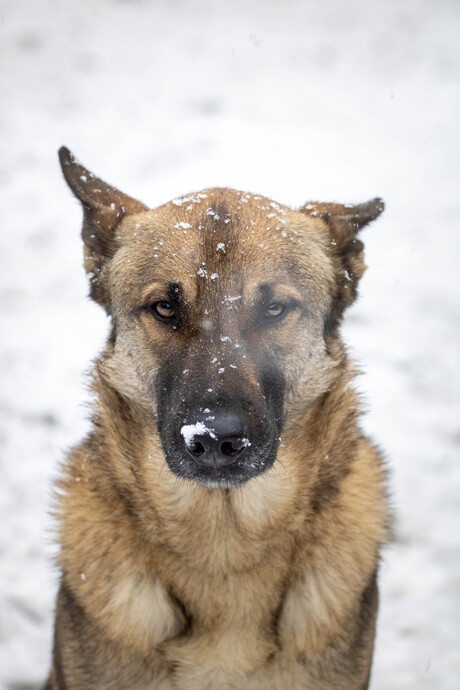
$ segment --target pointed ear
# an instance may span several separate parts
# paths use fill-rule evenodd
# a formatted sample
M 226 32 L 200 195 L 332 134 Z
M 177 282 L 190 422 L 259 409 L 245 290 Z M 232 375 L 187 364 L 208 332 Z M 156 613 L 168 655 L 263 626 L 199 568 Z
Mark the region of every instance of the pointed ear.
M 83 206 L 83 215 L 82 235 L 85 251 L 84 265 L 90 280 L 90 294 L 92 298 L 103 306 L 109 311 L 109 302 L 104 285 L 104 271 L 107 261 L 113 254 L 115 250 L 114 233 L 116 227 L 126 215 L 134 214 L 149 210 L 144 204 L 124 194 L 115 188 L 107 184 L 85 168 L 81 164 L 66 147 L 60 147 L 59 152 L 59 159 L 64 177 L 71 190 Z
M 357 205 L 349 204 L 327 203 L 311 202 L 306 204 L 299 210 L 305 214 L 320 218 L 326 221 L 330 225 L 339 244 L 351 239 L 366 225 L 377 218 L 384 211 L 384 203 L 382 199 L 378 198 Z
M 322 219 L 327 225 L 330 236 L 330 246 L 335 272 L 335 293 L 329 317 L 325 327 L 325 333 L 335 336 L 345 308 L 352 304 L 356 298 L 359 280 L 362 276 L 366 268 L 364 261 L 364 245 L 357 237 L 360 230 L 370 222 L 376 219 L 384 209 L 384 203 L 379 197 L 359 205 L 328 203 L 307 203 L 299 210 L 308 215 Z

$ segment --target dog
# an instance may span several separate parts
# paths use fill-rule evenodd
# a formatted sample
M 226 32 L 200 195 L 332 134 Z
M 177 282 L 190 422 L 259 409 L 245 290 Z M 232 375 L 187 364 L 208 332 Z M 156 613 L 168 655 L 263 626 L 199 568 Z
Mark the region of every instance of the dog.
M 59 153 L 64 178 L 83 207 L 84 264 L 92 297 L 110 316 L 110 334 L 92 372 L 93 412 L 91 433 L 67 456 L 57 488 L 61 580 L 56 609 L 53 662 L 46 690 L 364 690 L 369 685 L 378 603 L 377 574 L 381 548 L 388 538 L 389 518 L 384 462 L 359 427 L 360 403 L 352 382 L 355 372 L 339 335 L 343 312 L 354 301 L 365 266 L 359 231 L 383 212 L 380 198 L 362 204 L 308 203 L 296 211 L 264 197 L 221 187 L 183 195 L 153 210 L 92 175 L 64 146 Z

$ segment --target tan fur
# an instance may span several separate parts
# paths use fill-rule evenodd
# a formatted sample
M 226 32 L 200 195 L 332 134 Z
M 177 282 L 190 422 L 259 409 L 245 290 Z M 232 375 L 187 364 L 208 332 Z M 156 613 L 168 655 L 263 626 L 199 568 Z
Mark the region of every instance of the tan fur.
M 61 155 L 67 181 L 87 209 L 83 233 L 93 295 L 113 317 L 118 329 L 93 369 L 95 429 L 68 457 L 63 469 L 57 507 L 61 548 L 62 587 L 57 609 L 55 656 L 48 689 L 264 690 L 359 690 L 367 687 L 372 656 L 376 608 L 375 578 L 381 544 L 386 541 L 388 520 L 384 475 L 378 454 L 358 428 L 359 401 L 352 385 L 353 373 L 338 334 L 323 334 L 325 313 L 338 314 L 351 302 L 364 267 L 360 247 L 354 244 L 349 255 L 335 250 L 336 243 L 354 242 L 357 227 L 379 214 L 365 204 L 350 219 L 345 206 L 312 204 L 298 213 L 262 198 L 229 190 L 206 190 L 151 211 L 92 177 L 108 196 L 97 206 L 95 191 L 77 180 L 90 174 L 64 151 Z M 251 352 L 281 351 L 286 380 L 284 426 L 274 466 L 235 488 L 211 488 L 176 476 L 167 466 L 156 423 L 156 397 L 151 381 L 175 347 L 184 356 L 184 383 L 206 341 L 210 359 L 225 360 L 224 373 L 209 369 L 213 381 L 242 386 L 258 395 L 259 383 Z M 242 339 L 238 324 L 247 316 L 259 284 L 269 276 L 275 280 L 282 299 L 309 294 L 309 327 L 304 331 L 299 313 L 288 314 L 285 325 L 270 333 L 270 344 L 253 328 Z M 163 328 L 137 307 L 156 297 L 162 280 L 182 283 L 192 315 L 188 326 L 177 333 Z M 219 306 L 220 338 L 205 341 L 208 319 L 214 328 L 215 312 L 198 312 L 208 295 Z M 213 252 L 204 255 L 201 225 L 210 222 Z M 102 243 L 90 245 L 90 225 L 104 225 Z M 208 275 L 197 277 L 197 270 L 204 265 Z

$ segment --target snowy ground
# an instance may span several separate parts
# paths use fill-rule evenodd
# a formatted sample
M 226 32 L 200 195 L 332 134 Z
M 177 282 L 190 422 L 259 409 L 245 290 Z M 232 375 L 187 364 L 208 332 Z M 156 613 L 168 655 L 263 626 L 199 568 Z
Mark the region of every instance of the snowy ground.
M 0 0 L 1 101 L 0 210 L 1 423 L 0 447 L 0 689 L 16 690 L 36 687 L 47 675 L 56 576 L 51 563 L 50 486 L 63 453 L 86 430 L 84 372 L 103 342 L 106 324 L 102 311 L 87 301 L 79 235 L 80 209 L 61 179 L 55 150 L 66 143 L 96 173 L 152 205 L 203 186 L 226 185 L 266 194 L 284 203 L 299 205 L 309 199 L 361 201 L 380 194 L 388 204 L 384 216 L 365 232 L 369 270 L 362 283 L 361 300 L 350 312 L 344 333 L 364 372 L 360 382 L 370 408 L 364 424 L 387 453 L 396 515 L 396 543 L 386 551 L 381 578 L 382 600 L 372 690 L 457 690 L 460 686 L 460 411 L 459 407 L 460 295 L 459 186 L 460 6 L 456 0 L 345 0 L 171 1 L 123 0 Z

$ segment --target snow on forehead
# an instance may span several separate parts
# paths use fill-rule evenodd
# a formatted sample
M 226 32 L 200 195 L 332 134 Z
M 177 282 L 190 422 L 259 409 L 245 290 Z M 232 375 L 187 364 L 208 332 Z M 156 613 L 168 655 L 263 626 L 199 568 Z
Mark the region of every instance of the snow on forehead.
M 257 208 L 257 219 L 258 224 L 265 217 L 267 224 L 267 229 L 271 229 L 277 225 L 285 225 L 287 221 L 286 213 L 290 210 L 276 202 L 259 195 L 256 195 L 246 192 L 240 195 L 237 211 L 244 213 L 245 207 L 251 213 L 250 209 Z M 249 223 L 254 224 L 255 220 L 250 217 Z
M 208 205 L 224 203 L 237 204 L 238 210 L 242 210 L 245 204 L 257 202 L 256 205 L 259 210 L 263 210 L 267 212 L 268 217 L 273 217 L 276 215 L 284 215 L 288 209 L 276 202 L 260 195 L 229 188 L 212 188 L 201 191 L 180 195 L 171 201 L 172 204 L 185 210 L 191 210 L 194 205 L 198 205 L 202 203 L 206 200 Z
M 287 240 L 297 245 L 302 244 L 297 227 L 297 212 L 290 208 L 262 195 L 230 188 L 216 187 L 179 195 L 165 206 L 172 215 L 165 218 L 170 230 L 171 239 L 175 239 L 177 231 L 184 235 L 184 251 L 189 254 L 193 251 L 188 236 L 192 237 L 194 229 L 215 236 L 215 243 L 212 248 L 214 254 L 224 257 L 231 246 L 227 240 L 235 245 L 236 240 L 247 248 L 254 242 L 264 253 L 275 247 L 265 242 L 264 231 L 274 240 L 283 243 Z M 182 245 L 177 251 L 181 253 Z M 220 232 L 217 236 L 214 231 Z M 158 209 L 160 216 L 162 211 Z
M 171 203 L 175 205 L 180 207 L 185 204 L 200 204 L 203 200 L 207 198 L 207 194 L 203 192 L 197 192 L 187 195 L 182 195 L 173 199 Z

